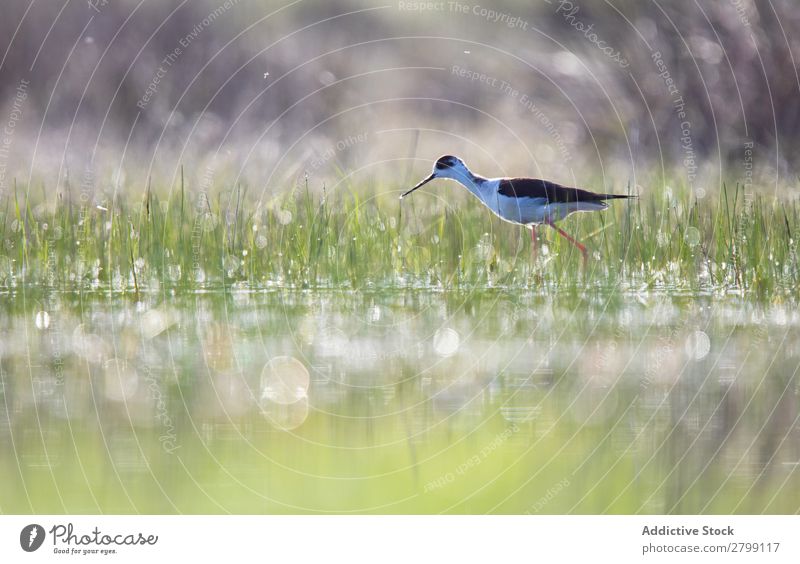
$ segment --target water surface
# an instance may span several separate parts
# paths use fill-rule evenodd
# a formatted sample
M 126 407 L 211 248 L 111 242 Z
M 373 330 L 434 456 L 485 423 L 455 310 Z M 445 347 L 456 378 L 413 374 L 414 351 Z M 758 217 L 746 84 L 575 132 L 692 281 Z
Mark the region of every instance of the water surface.
M 43 513 L 225 513 L 327 512 L 588 513 L 794 513 L 800 509 L 798 375 L 800 314 L 786 305 L 756 306 L 736 298 L 622 294 L 541 296 L 502 292 L 361 291 L 146 293 L 135 299 L 112 293 L 42 294 L 27 290 L 3 295 L 0 322 L 0 481 L 0 511 Z

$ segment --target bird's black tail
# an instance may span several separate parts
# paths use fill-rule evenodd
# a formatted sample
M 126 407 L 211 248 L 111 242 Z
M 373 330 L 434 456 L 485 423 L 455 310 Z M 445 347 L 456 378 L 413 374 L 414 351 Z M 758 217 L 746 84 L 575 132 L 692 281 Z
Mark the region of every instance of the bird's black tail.
M 600 194 L 598 199 L 602 200 L 617 199 L 625 199 L 638 198 L 638 195 L 631 195 L 611 194 Z

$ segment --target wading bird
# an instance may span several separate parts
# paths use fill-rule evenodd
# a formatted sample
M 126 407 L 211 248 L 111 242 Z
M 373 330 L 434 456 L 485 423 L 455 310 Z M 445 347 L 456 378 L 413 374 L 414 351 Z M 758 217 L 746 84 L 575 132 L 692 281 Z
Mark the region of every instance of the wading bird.
M 435 163 L 432 174 L 400 196 L 401 200 L 430 181 L 439 178 L 445 178 L 455 180 L 464 186 L 486 206 L 499 217 L 508 222 L 525 226 L 531 229 L 534 252 L 537 244 L 536 225 L 547 224 L 580 250 L 585 261 L 587 257 L 586 247 L 568 234 L 555 224 L 572 213 L 605 210 L 608 206 L 606 200 L 636 197 L 635 196 L 595 193 L 580 189 L 567 187 L 548 181 L 530 178 L 484 178 L 471 172 L 461 159 L 450 155 L 439 158 Z

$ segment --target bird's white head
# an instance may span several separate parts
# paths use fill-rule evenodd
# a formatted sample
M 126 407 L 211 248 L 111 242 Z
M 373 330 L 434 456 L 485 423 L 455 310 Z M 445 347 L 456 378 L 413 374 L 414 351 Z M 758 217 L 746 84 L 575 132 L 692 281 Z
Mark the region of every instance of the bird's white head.
M 472 178 L 472 174 L 461 159 L 454 156 L 447 155 L 439 158 L 434 165 L 433 170 L 431 175 L 424 179 L 412 188 L 400 196 L 401 199 L 424 185 L 432 180 L 439 178 L 447 178 L 456 180 L 464 184 Z

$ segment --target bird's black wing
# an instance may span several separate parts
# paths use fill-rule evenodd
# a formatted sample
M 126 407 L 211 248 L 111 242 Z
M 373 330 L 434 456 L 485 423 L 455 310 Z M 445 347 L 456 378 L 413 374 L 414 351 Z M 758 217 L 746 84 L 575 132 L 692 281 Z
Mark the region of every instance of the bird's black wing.
M 500 180 L 498 194 L 509 197 L 546 199 L 550 203 L 564 203 L 579 202 L 600 201 L 615 198 L 627 198 L 628 196 L 620 195 L 600 194 L 577 188 L 566 187 L 556 183 L 539 179 L 525 178 L 509 178 Z

